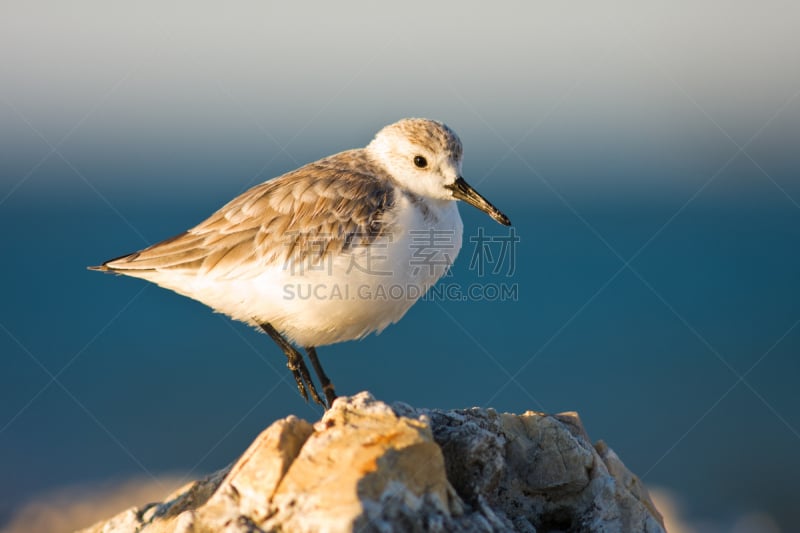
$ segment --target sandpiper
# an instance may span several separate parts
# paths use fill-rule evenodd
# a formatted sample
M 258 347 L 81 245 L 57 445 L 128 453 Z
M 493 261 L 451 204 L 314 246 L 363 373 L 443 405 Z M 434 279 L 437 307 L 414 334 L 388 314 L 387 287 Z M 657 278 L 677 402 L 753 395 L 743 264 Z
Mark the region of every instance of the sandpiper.
M 483 211 L 502 225 L 510 225 L 509 219 L 462 179 L 462 141 L 444 123 L 426 119 L 404 119 L 383 128 L 365 148 L 344 151 L 317 161 L 249 189 L 196 226 L 176 236 L 142 250 L 110 260 L 91 269 L 142 278 L 206 304 L 214 310 L 254 326 L 267 333 L 284 351 L 301 395 L 325 406 L 315 387 L 304 360 L 295 345 L 306 349 L 329 406 L 337 396 L 317 357 L 315 347 L 360 338 L 394 324 L 447 271 L 461 248 L 463 226 L 455 200 L 462 200 Z M 420 238 L 426 241 L 427 249 L 420 255 Z M 438 258 L 421 265 L 420 258 Z

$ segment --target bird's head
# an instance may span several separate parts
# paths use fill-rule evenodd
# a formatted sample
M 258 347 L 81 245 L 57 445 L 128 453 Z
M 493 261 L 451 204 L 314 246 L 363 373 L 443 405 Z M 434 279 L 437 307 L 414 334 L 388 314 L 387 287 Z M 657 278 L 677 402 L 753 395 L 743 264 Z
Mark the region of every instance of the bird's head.
M 485 212 L 495 220 L 504 225 L 510 225 L 509 219 L 468 184 L 461 176 L 463 148 L 460 139 L 447 125 L 437 121 L 416 118 L 402 120 L 387 126 L 378 132 L 366 149 L 393 177 L 399 185 L 420 196 L 440 200 L 462 200 Z

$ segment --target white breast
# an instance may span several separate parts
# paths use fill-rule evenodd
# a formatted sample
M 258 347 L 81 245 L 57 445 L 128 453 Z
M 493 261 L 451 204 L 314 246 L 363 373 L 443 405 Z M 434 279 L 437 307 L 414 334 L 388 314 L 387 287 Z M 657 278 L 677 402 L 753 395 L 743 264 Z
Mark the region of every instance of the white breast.
M 389 325 L 401 319 L 408 310 L 447 270 L 455 259 L 461 247 L 463 227 L 455 201 L 429 206 L 427 214 L 407 196 L 400 195 L 392 213 L 394 220 L 389 231 L 369 246 L 347 255 L 337 255 L 319 271 L 291 275 L 285 271 L 266 274 L 258 283 L 268 292 L 260 305 L 254 300 L 248 315 L 271 323 L 300 346 L 316 346 L 356 339 L 373 332 L 379 332 Z

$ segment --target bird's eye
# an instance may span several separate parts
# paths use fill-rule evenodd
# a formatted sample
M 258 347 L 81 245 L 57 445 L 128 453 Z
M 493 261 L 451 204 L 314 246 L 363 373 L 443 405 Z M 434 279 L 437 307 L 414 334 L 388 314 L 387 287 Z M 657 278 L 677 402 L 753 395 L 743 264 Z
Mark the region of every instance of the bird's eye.
M 418 155 L 414 157 L 414 164 L 419 168 L 425 168 L 427 165 L 427 161 L 425 157 Z

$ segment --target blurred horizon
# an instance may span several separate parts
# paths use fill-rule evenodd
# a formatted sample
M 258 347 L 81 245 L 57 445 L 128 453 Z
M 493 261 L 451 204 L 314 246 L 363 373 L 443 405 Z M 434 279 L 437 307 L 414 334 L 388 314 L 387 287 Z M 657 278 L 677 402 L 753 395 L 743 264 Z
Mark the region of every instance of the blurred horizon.
M 492 406 L 505 412 L 578 410 L 591 438 L 605 440 L 644 482 L 676 497 L 693 532 L 727 531 L 755 512 L 786 532 L 800 519 L 792 497 L 797 476 L 800 405 L 794 382 L 800 368 L 800 69 L 796 69 L 800 7 L 790 2 L 636 3 L 456 3 L 399 5 L 244 2 L 222 10 L 212 3 L 29 3 L 13 0 L 0 7 L 0 224 L 4 229 L 4 297 L 0 312 L 0 528 L 28 503 L 60 489 L 179 472 L 198 476 L 226 465 L 273 419 L 291 414 L 314 420 L 320 413 L 299 399 L 279 351 L 266 337 L 187 299 L 137 280 L 88 273 L 85 267 L 142 248 L 193 226 L 249 187 L 332 153 L 365 145 L 380 128 L 405 116 L 424 116 L 447 122 L 465 143 L 464 178 L 511 218 L 520 238 L 513 275 L 479 275 L 470 266 L 469 238 L 482 228 L 491 236 L 506 230 L 466 204 L 459 207 L 465 228 L 464 248 L 453 269 L 452 283 L 517 283 L 519 301 L 421 301 L 381 335 L 320 349 L 320 357 L 342 395 L 368 389 L 380 399 L 434 407 Z

